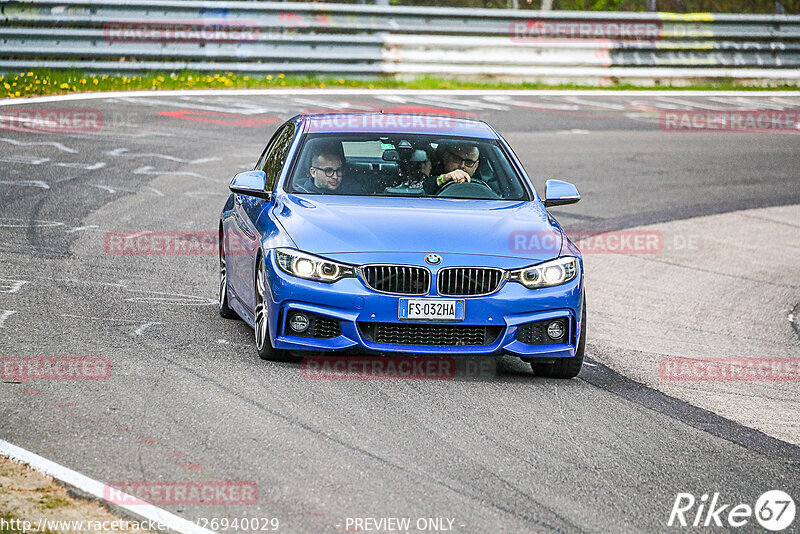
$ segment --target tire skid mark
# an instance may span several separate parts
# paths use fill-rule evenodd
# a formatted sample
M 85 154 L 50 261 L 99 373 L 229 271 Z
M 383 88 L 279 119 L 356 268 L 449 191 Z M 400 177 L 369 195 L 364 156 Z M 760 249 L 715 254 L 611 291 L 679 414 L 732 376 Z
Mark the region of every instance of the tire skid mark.
M 579 377 L 588 383 L 651 410 L 686 424 L 692 427 L 763 455 L 777 462 L 800 468 L 800 447 L 767 435 L 761 432 L 674 397 L 668 395 L 620 374 L 598 361 L 590 360 L 594 367 L 582 371 Z
M 401 472 L 413 478 L 429 481 L 448 490 L 462 497 L 478 501 L 494 509 L 508 514 L 519 520 L 545 528 L 550 532 L 566 532 L 562 529 L 551 523 L 500 503 L 486 501 L 484 497 L 478 494 L 474 494 L 466 489 L 457 487 L 453 483 L 434 477 L 427 473 L 421 472 L 391 460 L 357 445 L 331 435 L 322 430 L 291 416 L 278 411 L 246 396 L 219 382 L 212 377 L 208 377 L 165 356 L 154 355 L 186 373 L 200 379 L 206 384 L 212 384 L 224 392 L 260 410 L 318 437 L 340 446 L 345 449 L 373 460 L 384 466 Z M 518 493 L 520 498 L 545 510 L 556 520 L 570 528 L 570 532 L 585 532 L 579 526 L 546 505 L 540 502 L 533 496 L 517 488 L 501 477 L 497 477 L 502 484 Z

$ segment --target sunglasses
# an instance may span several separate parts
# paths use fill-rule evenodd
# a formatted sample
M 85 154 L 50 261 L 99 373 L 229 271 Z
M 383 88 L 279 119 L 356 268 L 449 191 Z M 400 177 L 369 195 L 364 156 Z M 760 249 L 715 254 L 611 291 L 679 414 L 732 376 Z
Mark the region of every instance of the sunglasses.
M 336 168 L 328 167 L 324 168 L 312 166 L 312 168 L 323 172 L 326 177 L 333 177 L 335 174 L 340 177 L 343 175 L 343 167 Z
M 463 165 L 469 168 L 474 167 L 478 162 L 478 160 L 474 160 L 461 157 L 461 155 L 447 149 L 447 153 L 454 163 L 458 163 Z

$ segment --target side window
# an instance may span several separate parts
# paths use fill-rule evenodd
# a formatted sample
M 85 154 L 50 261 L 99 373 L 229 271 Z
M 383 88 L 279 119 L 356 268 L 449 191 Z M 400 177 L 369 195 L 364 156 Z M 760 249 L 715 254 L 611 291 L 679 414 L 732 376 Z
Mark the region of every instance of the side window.
M 272 190 L 279 175 L 285 163 L 295 132 L 295 125 L 291 123 L 284 126 L 275 136 L 272 142 L 268 147 L 259 163 L 266 176 L 265 185 L 268 191 Z
M 264 165 L 267 157 L 274 147 L 276 141 L 279 136 L 280 130 L 271 137 L 265 148 L 254 167 L 254 170 L 263 170 Z

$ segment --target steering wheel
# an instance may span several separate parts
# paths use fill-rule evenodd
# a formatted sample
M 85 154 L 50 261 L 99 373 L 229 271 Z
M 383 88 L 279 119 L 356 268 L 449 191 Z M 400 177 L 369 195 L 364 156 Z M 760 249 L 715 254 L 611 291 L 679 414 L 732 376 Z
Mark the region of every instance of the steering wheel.
M 447 182 L 435 196 L 440 197 L 477 198 L 478 199 L 497 199 L 501 198 L 486 182 L 478 178 L 473 177 L 470 182 Z

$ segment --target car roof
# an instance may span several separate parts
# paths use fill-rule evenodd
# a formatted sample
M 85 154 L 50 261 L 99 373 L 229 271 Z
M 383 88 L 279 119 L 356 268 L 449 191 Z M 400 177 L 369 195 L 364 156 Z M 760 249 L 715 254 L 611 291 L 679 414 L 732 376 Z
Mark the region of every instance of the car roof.
M 318 114 L 298 115 L 295 119 L 306 123 L 306 132 L 311 134 L 324 133 L 384 133 L 388 134 L 403 133 L 409 133 L 481 138 L 488 139 L 497 139 L 498 135 L 493 128 L 483 121 L 460 118 L 446 115 L 407 113 L 328 113 Z

